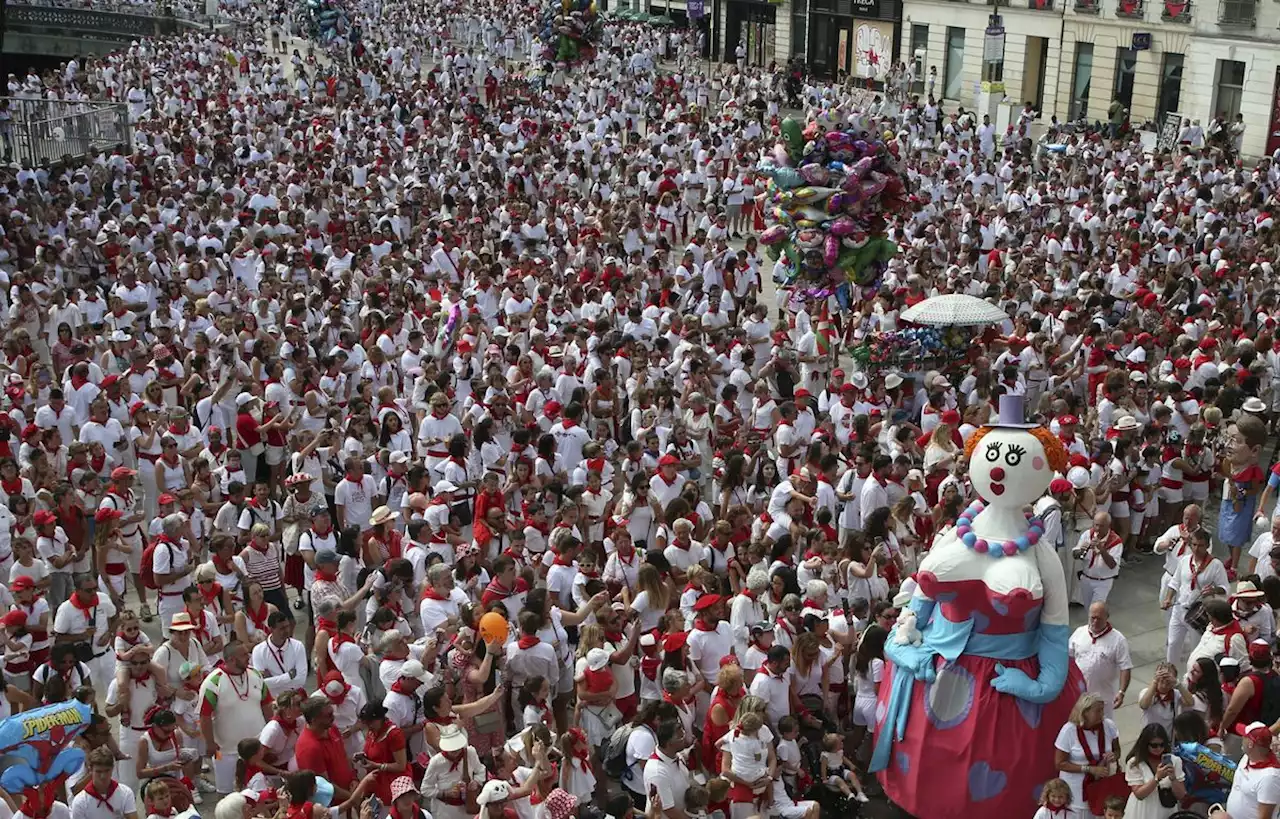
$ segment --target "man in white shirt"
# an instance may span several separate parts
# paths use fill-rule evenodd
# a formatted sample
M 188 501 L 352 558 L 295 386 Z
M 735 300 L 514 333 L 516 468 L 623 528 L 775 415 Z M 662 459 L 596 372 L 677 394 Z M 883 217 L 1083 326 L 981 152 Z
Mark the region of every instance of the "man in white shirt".
M 1188 649 L 1201 638 L 1192 631 L 1185 618 L 1188 609 L 1198 600 L 1204 597 L 1226 594 L 1229 583 L 1228 575 L 1221 561 L 1210 554 L 1210 534 L 1202 529 L 1196 529 L 1189 533 L 1190 551 L 1179 559 L 1161 603 L 1162 609 L 1171 609 L 1167 635 L 1167 660 L 1180 668 L 1190 667 L 1184 662 Z M 1242 634 L 1239 641 L 1243 650 L 1245 641 Z M 1224 602 L 1229 612 L 1231 607 Z
M 1103 697 L 1105 716 L 1112 719 L 1115 709 L 1121 706 L 1129 685 L 1133 666 L 1127 641 L 1123 634 L 1110 625 L 1107 603 L 1099 601 L 1091 604 L 1088 623 L 1079 627 L 1071 636 L 1068 647 L 1070 656 L 1074 658 L 1083 675 L 1089 692 Z
M 752 695 L 759 697 L 766 702 L 770 727 L 776 732 L 778 720 L 792 712 L 790 690 L 790 651 L 786 646 L 774 645 L 768 651 L 766 662 L 754 676 L 749 690 Z
M 1075 550 L 1084 565 L 1078 589 L 1079 602 L 1089 607 L 1096 601 L 1106 602 L 1120 569 L 1120 562 L 1123 550 L 1123 540 L 1112 529 L 1111 515 L 1105 512 L 1097 512 L 1094 517 L 1094 524 L 1090 529 L 1082 533 Z
M 1280 763 L 1271 749 L 1272 736 L 1269 727 L 1259 721 L 1247 726 L 1244 740 L 1245 752 L 1238 765 L 1227 801 L 1225 814 L 1218 811 L 1209 815 L 1218 819 L 1267 819 L 1274 816 L 1276 808 L 1280 803 Z
M 277 697 L 282 693 L 300 688 L 305 684 L 308 672 L 306 649 L 301 642 L 292 637 L 293 621 L 286 612 L 277 611 L 269 615 L 267 623 L 270 630 L 268 638 L 254 647 L 249 665 L 261 673 L 273 697 Z
M 655 731 L 657 747 L 649 760 L 645 763 L 643 778 L 646 793 L 655 792 L 668 819 L 684 818 L 685 794 L 692 782 L 686 764 L 678 758 L 678 753 L 689 745 L 690 738 L 685 738 L 683 727 L 679 720 L 668 720 L 659 724 Z
M 92 647 L 93 659 L 88 663 L 95 688 L 105 691 L 115 668 L 115 657 L 111 647 L 114 636 L 114 622 L 117 612 L 115 606 L 107 595 L 98 593 L 98 580 L 94 575 L 86 573 L 75 576 L 75 591 L 67 600 L 59 605 L 54 618 L 55 641 L 61 643 L 87 643 Z
M 116 781 L 113 776 L 117 762 L 110 748 L 102 746 L 90 751 L 85 763 L 89 770 L 89 781 L 85 788 L 75 796 L 70 805 L 70 816 L 74 819 L 137 819 L 136 796 L 131 788 Z

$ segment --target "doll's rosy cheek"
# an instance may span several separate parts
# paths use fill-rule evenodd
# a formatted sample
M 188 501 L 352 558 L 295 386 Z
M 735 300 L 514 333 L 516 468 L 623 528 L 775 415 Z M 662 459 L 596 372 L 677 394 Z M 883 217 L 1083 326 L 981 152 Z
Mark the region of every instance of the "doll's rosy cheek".
M 1045 462 L 1043 458 L 1039 456 L 1035 456 L 1032 461 L 1032 466 L 1034 470 L 1038 471 L 1043 470 L 1045 466 Z

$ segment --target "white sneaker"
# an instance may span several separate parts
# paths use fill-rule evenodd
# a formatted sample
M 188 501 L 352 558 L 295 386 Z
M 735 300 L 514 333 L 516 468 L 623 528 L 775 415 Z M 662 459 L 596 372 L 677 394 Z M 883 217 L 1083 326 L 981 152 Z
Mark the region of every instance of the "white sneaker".
M 198 788 L 191 793 L 191 800 L 194 805 L 202 805 L 203 799 Z
M 203 793 L 217 793 L 217 787 L 205 777 L 197 777 L 196 782 L 197 790 Z
M 855 793 L 855 800 L 861 803 L 865 803 L 869 802 L 869 799 L 864 792 L 860 791 Z

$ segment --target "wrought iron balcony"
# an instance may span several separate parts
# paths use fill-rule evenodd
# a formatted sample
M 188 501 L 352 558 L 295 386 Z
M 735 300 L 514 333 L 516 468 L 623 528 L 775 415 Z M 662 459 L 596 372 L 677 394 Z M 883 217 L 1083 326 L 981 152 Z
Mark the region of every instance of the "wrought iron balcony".
M 1188 0 L 1164 0 L 1161 10 L 1161 19 L 1166 22 L 1179 23 L 1190 23 L 1192 19 L 1192 3 Z
M 1083 14 L 1098 15 L 1101 10 L 1101 0 L 1074 0 L 1074 9 L 1077 14 Z
M 1144 0 L 1117 0 L 1116 7 L 1116 13 L 1117 17 L 1133 19 L 1141 19 L 1144 15 Z

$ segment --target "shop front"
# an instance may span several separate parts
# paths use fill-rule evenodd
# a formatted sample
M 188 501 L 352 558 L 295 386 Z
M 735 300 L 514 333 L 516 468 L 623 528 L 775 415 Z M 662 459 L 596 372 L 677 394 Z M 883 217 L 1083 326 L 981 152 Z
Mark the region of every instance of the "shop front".
M 831 79 L 851 76 L 865 86 L 869 81 L 875 88 L 881 88 L 893 64 L 899 60 L 898 28 L 901 15 L 901 0 L 810 0 L 808 61 L 810 69 L 816 75 Z
M 775 60 L 781 62 L 785 61 L 785 54 L 779 56 L 777 22 L 778 14 L 776 4 L 746 0 L 729 0 L 726 4 L 725 45 L 723 52 L 725 61 L 737 61 L 742 47 L 742 57 L 747 65 L 766 67 Z

